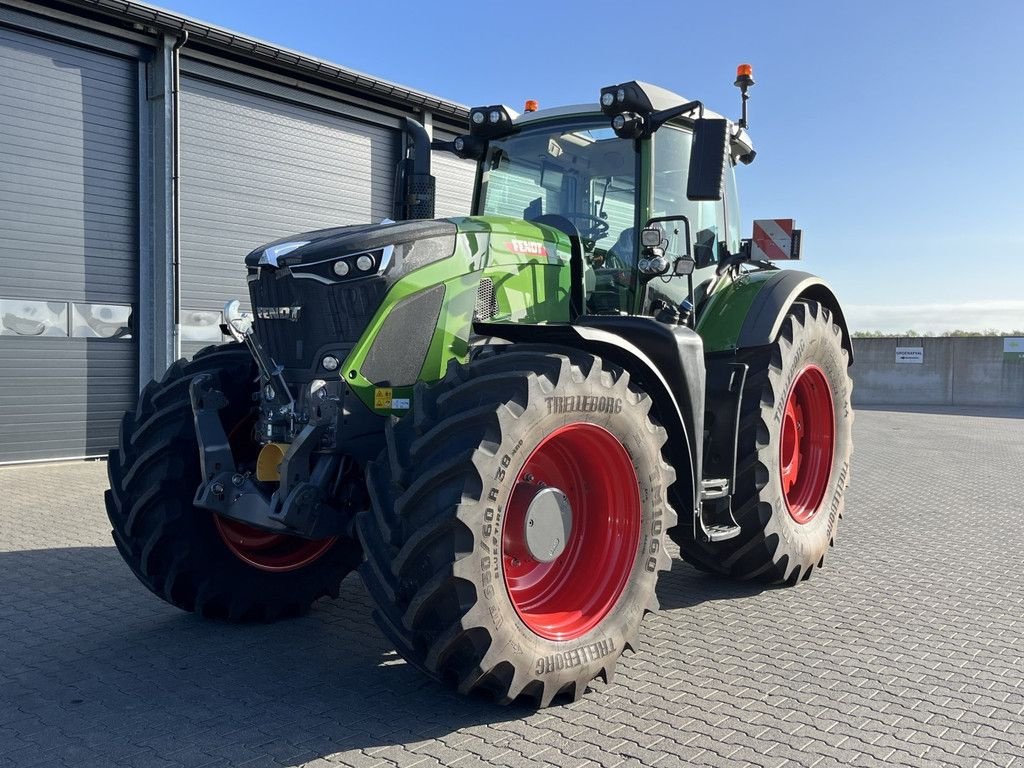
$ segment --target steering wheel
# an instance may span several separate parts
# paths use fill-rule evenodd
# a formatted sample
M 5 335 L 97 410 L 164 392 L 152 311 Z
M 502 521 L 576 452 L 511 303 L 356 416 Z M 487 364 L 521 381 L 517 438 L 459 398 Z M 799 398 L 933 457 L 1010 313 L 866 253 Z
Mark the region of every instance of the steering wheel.
M 589 226 L 583 226 L 577 225 L 580 232 L 580 236 L 587 250 L 592 250 L 596 241 L 606 236 L 609 230 L 609 225 L 607 221 L 598 216 L 585 213 L 564 213 L 563 217 L 576 224 L 579 222 L 589 224 Z

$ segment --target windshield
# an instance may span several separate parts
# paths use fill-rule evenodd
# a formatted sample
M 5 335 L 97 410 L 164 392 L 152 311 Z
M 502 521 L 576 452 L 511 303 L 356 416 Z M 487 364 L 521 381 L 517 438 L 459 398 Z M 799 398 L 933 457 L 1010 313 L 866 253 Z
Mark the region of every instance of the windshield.
M 632 142 L 618 139 L 603 117 L 555 127 L 528 130 L 504 139 L 492 141 L 483 165 L 480 212 L 485 215 L 502 215 L 533 221 L 544 215 L 560 215 L 570 220 L 580 232 L 588 262 L 596 267 L 611 267 L 613 261 L 625 270 L 635 261 L 633 230 L 635 225 L 637 155 Z

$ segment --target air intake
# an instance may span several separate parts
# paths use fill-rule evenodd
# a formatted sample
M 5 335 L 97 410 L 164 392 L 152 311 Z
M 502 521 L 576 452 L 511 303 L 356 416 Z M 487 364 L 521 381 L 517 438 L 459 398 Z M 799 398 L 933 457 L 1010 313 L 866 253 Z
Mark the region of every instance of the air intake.
M 478 288 L 473 317 L 475 322 L 492 320 L 497 313 L 497 304 L 495 299 L 493 281 L 489 278 L 482 278 Z

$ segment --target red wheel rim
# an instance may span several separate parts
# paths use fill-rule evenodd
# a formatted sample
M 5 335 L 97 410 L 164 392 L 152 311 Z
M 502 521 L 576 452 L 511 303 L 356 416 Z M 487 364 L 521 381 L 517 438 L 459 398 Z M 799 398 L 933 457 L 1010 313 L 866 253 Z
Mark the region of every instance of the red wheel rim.
M 835 437 L 835 418 L 830 387 L 823 371 L 815 365 L 809 365 L 796 377 L 787 399 L 783 417 L 780 452 L 780 466 L 783 495 L 789 515 L 800 525 L 811 521 L 819 511 L 826 492 L 833 461 Z
M 230 551 L 242 561 L 257 569 L 270 572 L 285 572 L 299 569 L 312 563 L 328 551 L 335 542 L 337 537 L 313 540 L 267 531 L 212 513 L 215 526 L 220 537 Z M 228 437 L 236 462 L 240 466 L 255 463 L 258 445 L 251 437 L 252 428 L 256 417 L 254 413 L 244 419 L 232 429 Z
M 636 473 L 627 451 L 615 436 L 599 426 L 576 422 L 557 429 L 542 440 L 527 459 L 512 489 L 502 530 L 502 551 L 505 586 L 518 616 L 536 635 L 553 640 L 571 640 L 582 636 L 600 623 L 619 599 L 628 581 L 636 558 L 641 526 L 641 503 Z M 571 527 L 560 555 L 550 562 L 539 562 L 531 555 L 526 539 L 527 514 L 531 503 L 541 489 L 559 489 L 571 507 Z
M 335 537 L 325 539 L 311 540 L 267 531 L 232 520 L 213 513 L 215 525 L 221 538 L 232 553 L 244 562 L 260 570 L 272 572 L 283 572 L 299 569 L 312 563 L 324 554 L 336 541 Z

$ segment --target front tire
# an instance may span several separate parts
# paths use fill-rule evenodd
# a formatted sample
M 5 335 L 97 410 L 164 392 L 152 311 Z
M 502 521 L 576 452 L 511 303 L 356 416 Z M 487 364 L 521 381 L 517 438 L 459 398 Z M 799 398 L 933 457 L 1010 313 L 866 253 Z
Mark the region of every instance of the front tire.
M 337 596 L 341 580 L 358 565 L 362 555 L 357 540 L 342 537 L 318 542 L 253 529 L 194 506 L 193 497 L 202 479 L 188 386 L 198 374 L 215 374 L 229 402 L 220 414 L 237 454 L 255 448 L 249 433 L 257 375 L 253 360 L 244 345 L 231 344 L 205 348 L 190 361 L 174 363 L 160 382 L 151 382 L 142 392 L 135 412 L 126 413 L 121 426 L 119 446 L 108 454 L 109 489 L 104 496 L 115 545 L 133 572 L 147 588 L 173 606 L 205 616 L 240 621 L 270 621 L 303 613 L 321 596 Z
M 740 536 L 721 542 L 698 542 L 678 529 L 672 532 L 684 558 L 702 570 L 738 578 L 793 584 L 809 578 L 815 569 L 823 566 L 844 510 L 852 450 L 852 382 L 848 374 L 849 356 L 842 344 L 842 334 L 829 309 L 814 301 L 794 303 L 782 325 L 777 339 L 770 347 L 746 353 L 750 368 L 742 397 L 736 486 L 733 498 L 734 515 L 742 530 Z
M 504 704 L 520 698 L 536 706 L 547 706 L 557 698 L 577 699 L 596 676 L 609 680 L 620 653 L 633 647 L 644 613 L 658 609 L 655 587 L 658 572 L 670 567 L 664 532 L 677 521 L 666 496 L 675 474 L 660 453 L 667 434 L 649 418 L 651 399 L 630 386 L 628 374 L 586 354 L 513 348 L 455 367 L 438 385 L 416 389 L 412 414 L 387 427 L 387 450 L 368 473 L 372 507 L 356 520 L 367 558 L 360 572 L 376 605 L 375 618 L 407 661 L 463 693 L 483 693 Z

